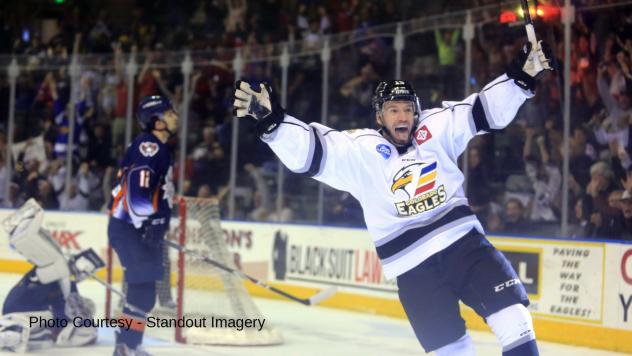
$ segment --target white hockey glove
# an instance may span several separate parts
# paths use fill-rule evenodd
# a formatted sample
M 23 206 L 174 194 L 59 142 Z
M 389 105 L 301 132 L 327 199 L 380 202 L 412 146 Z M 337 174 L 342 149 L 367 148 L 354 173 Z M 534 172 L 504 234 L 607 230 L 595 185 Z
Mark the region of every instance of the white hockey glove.
M 512 79 L 517 85 L 526 90 L 534 91 L 535 87 L 535 78 L 544 70 L 554 70 L 551 64 L 553 59 L 551 51 L 547 44 L 539 40 L 535 49 L 530 42 L 525 43 L 522 48 L 507 69 L 507 76 Z M 539 62 L 539 67 L 534 63 Z
M 263 83 L 259 85 L 259 90 L 255 90 L 247 82 L 239 80 L 236 84 L 236 88 L 234 94 L 234 109 L 233 114 L 238 118 L 248 118 L 255 121 L 255 131 L 257 135 L 270 134 L 276 129 L 283 120 L 286 111 L 280 106 L 269 84 Z

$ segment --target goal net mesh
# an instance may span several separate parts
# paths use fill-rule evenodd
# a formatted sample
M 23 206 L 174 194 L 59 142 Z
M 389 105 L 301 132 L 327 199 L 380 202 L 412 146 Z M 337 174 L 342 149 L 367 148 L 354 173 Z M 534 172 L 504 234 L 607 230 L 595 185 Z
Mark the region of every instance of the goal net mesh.
M 164 254 L 165 274 L 163 280 L 157 283 L 158 300 L 154 309 L 150 315 L 163 319 L 175 320 L 179 325 L 175 326 L 175 340 L 180 343 L 219 345 L 270 345 L 282 343 L 282 336 L 261 313 L 246 289 L 242 278 L 213 266 L 198 258 L 168 247 Z M 220 211 L 217 200 L 185 197 L 178 200 L 174 205 L 170 232 L 166 238 L 177 242 L 185 248 L 234 270 L 238 269 L 233 254 L 228 251 L 220 221 Z M 166 303 L 170 298 L 176 303 Z M 147 328 L 147 332 L 152 335 L 151 328 Z M 119 302 L 118 311 L 122 307 Z M 265 319 L 262 327 L 260 323 Z

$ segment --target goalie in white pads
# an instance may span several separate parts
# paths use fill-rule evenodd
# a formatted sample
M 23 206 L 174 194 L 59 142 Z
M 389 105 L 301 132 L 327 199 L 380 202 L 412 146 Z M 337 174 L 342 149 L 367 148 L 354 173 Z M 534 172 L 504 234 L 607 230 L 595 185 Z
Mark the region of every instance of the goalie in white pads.
M 3 222 L 4 228 L 8 232 L 11 246 L 35 266 L 11 289 L 4 302 L 0 319 L 0 349 L 21 352 L 55 346 L 68 347 L 82 346 L 94 343 L 97 337 L 97 329 L 92 327 L 77 327 L 70 321 L 76 318 L 92 319 L 94 312 L 94 302 L 79 295 L 76 284 L 103 266 L 103 262 L 92 249 L 85 250 L 67 260 L 59 246 L 46 230 L 41 229 L 44 211 L 32 198 Z
M 285 113 L 266 83 L 254 88 L 242 80 L 237 83 L 234 106 L 236 117 L 254 119 L 256 132 L 290 170 L 312 177 L 337 189 L 349 192 L 360 202 L 369 232 L 375 244 L 386 278 L 397 278 L 400 299 L 419 341 L 427 352 L 434 351 L 440 356 L 462 356 L 475 354 L 459 310 L 459 300 L 472 307 L 490 326 L 503 346 L 503 356 L 538 355 L 530 313 L 526 308 L 529 302 L 524 288 L 507 259 L 486 240 L 482 226 L 469 207 L 462 186 L 464 177 L 457 164 L 457 159 L 475 135 L 502 129 L 511 123 L 522 103 L 534 95 L 535 76 L 544 69 L 549 69 L 549 57 L 539 43 L 534 48 L 527 44 L 504 74 L 461 102 L 444 102 L 443 107 L 422 111 L 412 85 L 400 80 L 384 81 L 377 86 L 373 100 L 378 130 L 368 129 L 340 132 L 316 123 L 307 124 Z

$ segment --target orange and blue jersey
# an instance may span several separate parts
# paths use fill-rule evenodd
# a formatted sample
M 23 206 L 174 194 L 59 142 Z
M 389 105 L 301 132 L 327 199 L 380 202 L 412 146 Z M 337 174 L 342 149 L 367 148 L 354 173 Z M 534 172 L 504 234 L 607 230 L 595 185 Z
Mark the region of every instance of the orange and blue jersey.
M 110 216 L 133 224 L 135 228 L 140 228 L 144 220 L 151 216 L 169 218 L 171 213 L 171 207 L 174 190 L 172 179 L 172 159 L 169 147 L 152 134 L 148 133 L 142 133 L 130 144 L 123 158 L 117 177 L 119 182 L 112 192 L 112 199 L 110 205 Z

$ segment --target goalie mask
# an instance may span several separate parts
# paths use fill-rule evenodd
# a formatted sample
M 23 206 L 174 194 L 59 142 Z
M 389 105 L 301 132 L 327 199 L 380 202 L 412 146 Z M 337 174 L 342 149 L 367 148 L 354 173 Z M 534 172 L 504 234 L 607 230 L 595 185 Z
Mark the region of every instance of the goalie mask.
M 384 121 L 384 103 L 391 101 L 407 101 L 412 103 L 414 112 L 413 115 L 413 124 L 408 145 L 412 139 L 412 134 L 419 122 L 419 118 L 421 111 L 420 102 L 412 86 L 408 82 L 400 80 L 381 81 L 376 88 L 372 100 L 372 105 L 376 113 L 376 116 Z M 378 122 L 380 129 L 390 136 L 392 135 L 388 128 Z

